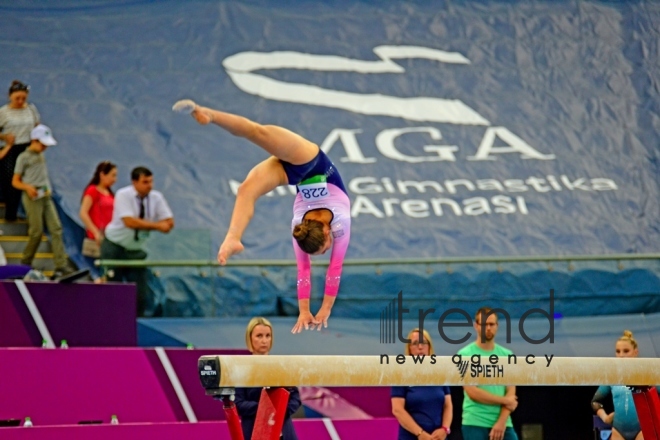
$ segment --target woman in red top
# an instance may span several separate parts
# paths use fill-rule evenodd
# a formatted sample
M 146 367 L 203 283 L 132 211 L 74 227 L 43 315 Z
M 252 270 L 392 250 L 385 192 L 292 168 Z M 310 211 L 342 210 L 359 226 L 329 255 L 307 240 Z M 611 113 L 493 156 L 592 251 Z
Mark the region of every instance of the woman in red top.
M 100 245 L 103 239 L 105 227 L 110 223 L 113 214 L 114 194 L 111 188 L 116 181 L 117 177 L 117 166 L 109 161 L 105 161 L 98 164 L 91 180 L 87 186 L 83 195 L 79 215 L 85 226 L 87 238 L 95 240 Z M 94 281 L 100 281 L 96 276 Z

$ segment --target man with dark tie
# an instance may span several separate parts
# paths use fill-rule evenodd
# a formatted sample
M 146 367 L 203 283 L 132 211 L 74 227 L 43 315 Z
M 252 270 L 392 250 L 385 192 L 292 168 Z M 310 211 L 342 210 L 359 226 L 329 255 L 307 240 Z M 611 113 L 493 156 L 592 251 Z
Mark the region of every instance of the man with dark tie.
M 173 214 L 164 197 L 159 191 L 153 190 L 153 173 L 145 167 L 136 167 L 131 172 L 132 185 L 120 189 L 116 192 L 112 219 L 105 231 L 105 237 L 101 246 L 101 259 L 128 260 L 137 260 L 146 259 L 147 254 L 143 248 L 149 234 L 153 229 L 167 234 L 174 226 Z M 112 276 L 108 276 L 108 281 L 122 281 L 135 282 L 137 286 L 137 313 L 139 317 L 143 316 L 146 308 L 147 290 L 147 268 L 114 268 Z

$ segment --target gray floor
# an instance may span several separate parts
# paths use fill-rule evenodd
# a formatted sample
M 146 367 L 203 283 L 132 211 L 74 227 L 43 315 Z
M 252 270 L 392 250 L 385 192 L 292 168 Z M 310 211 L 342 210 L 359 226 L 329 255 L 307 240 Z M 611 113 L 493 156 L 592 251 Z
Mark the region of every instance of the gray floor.
M 530 354 L 541 355 L 592 357 L 614 357 L 614 344 L 625 329 L 632 330 L 639 344 L 640 357 L 657 357 L 660 352 L 660 314 L 636 314 L 557 319 L 554 324 L 554 343 L 532 344 L 525 341 L 519 330 L 519 320 L 513 319 L 511 323 L 511 342 L 507 343 L 505 322 L 501 321 L 496 341 L 520 355 Z M 269 318 L 274 328 L 274 345 L 271 354 L 355 355 L 399 354 L 402 349 L 403 343 L 384 344 L 380 342 L 380 321 L 339 318 L 330 318 L 328 328 L 321 331 L 306 331 L 300 334 L 292 334 L 291 329 L 295 323 L 295 318 Z M 160 318 L 156 319 L 140 319 L 141 324 L 185 343 L 191 343 L 200 348 L 245 348 L 245 329 L 249 318 Z M 465 344 L 453 344 L 448 342 L 448 338 L 459 339 L 469 331 L 474 332 L 472 328 L 449 328 L 446 332 L 447 341 L 442 338 L 437 327 L 437 321 L 427 320 L 425 327 L 430 333 L 434 343 L 436 353 L 440 355 L 452 355 Z M 548 320 L 530 319 L 525 320 L 524 331 L 529 338 L 541 339 L 550 332 Z M 417 326 L 417 322 L 405 321 L 402 326 L 404 335 L 410 329 Z

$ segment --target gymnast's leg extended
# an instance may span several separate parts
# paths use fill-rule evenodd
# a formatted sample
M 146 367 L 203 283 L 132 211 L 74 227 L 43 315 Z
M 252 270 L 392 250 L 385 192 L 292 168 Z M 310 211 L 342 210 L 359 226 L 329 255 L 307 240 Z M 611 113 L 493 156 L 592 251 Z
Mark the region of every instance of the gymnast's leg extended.
M 218 253 L 218 260 L 221 265 L 225 265 L 228 258 L 235 254 L 242 252 L 244 248 L 241 242 L 242 236 L 254 213 L 254 206 L 257 199 L 278 186 L 288 184 L 288 178 L 280 160 L 296 165 L 308 163 L 316 157 L 320 150 L 318 146 L 299 135 L 279 126 L 271 125 L 263 125 L 241 116 L 200 106 L 190 100 L 181 100 L 174 104 L 173 110 L 183 113 L 189 113 L 202 125 L 214 123 L 235 136 L 245 138 L 274 156 L 253 167 L 239 188 L 228 231 Z

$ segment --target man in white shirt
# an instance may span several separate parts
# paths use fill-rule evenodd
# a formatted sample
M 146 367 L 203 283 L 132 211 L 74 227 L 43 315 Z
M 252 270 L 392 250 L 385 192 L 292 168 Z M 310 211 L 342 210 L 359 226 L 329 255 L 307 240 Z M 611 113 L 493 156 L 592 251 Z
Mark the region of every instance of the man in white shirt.
M 174 226 L 173 214 L 164 197 L 159 191 L 153 190 L 153 173 L 145 167 L 137 167 L 131 171 L 132 185 L 119 189 L 115 196 L 112 220 L 105 230 L 105 237 L 101 246 L 101 259 L 122 259 L 129 260 L 146 259 L 147 255 L 143 248 L 149 234 L 153 229 L 167 234 Z M 122 281 L 137 282 L 137 313 L 139 317 L 143 316 L 146 308 L 148 274 L 146 268 L 115 268 L 112 276 L 107 278 L 111 281 Z

